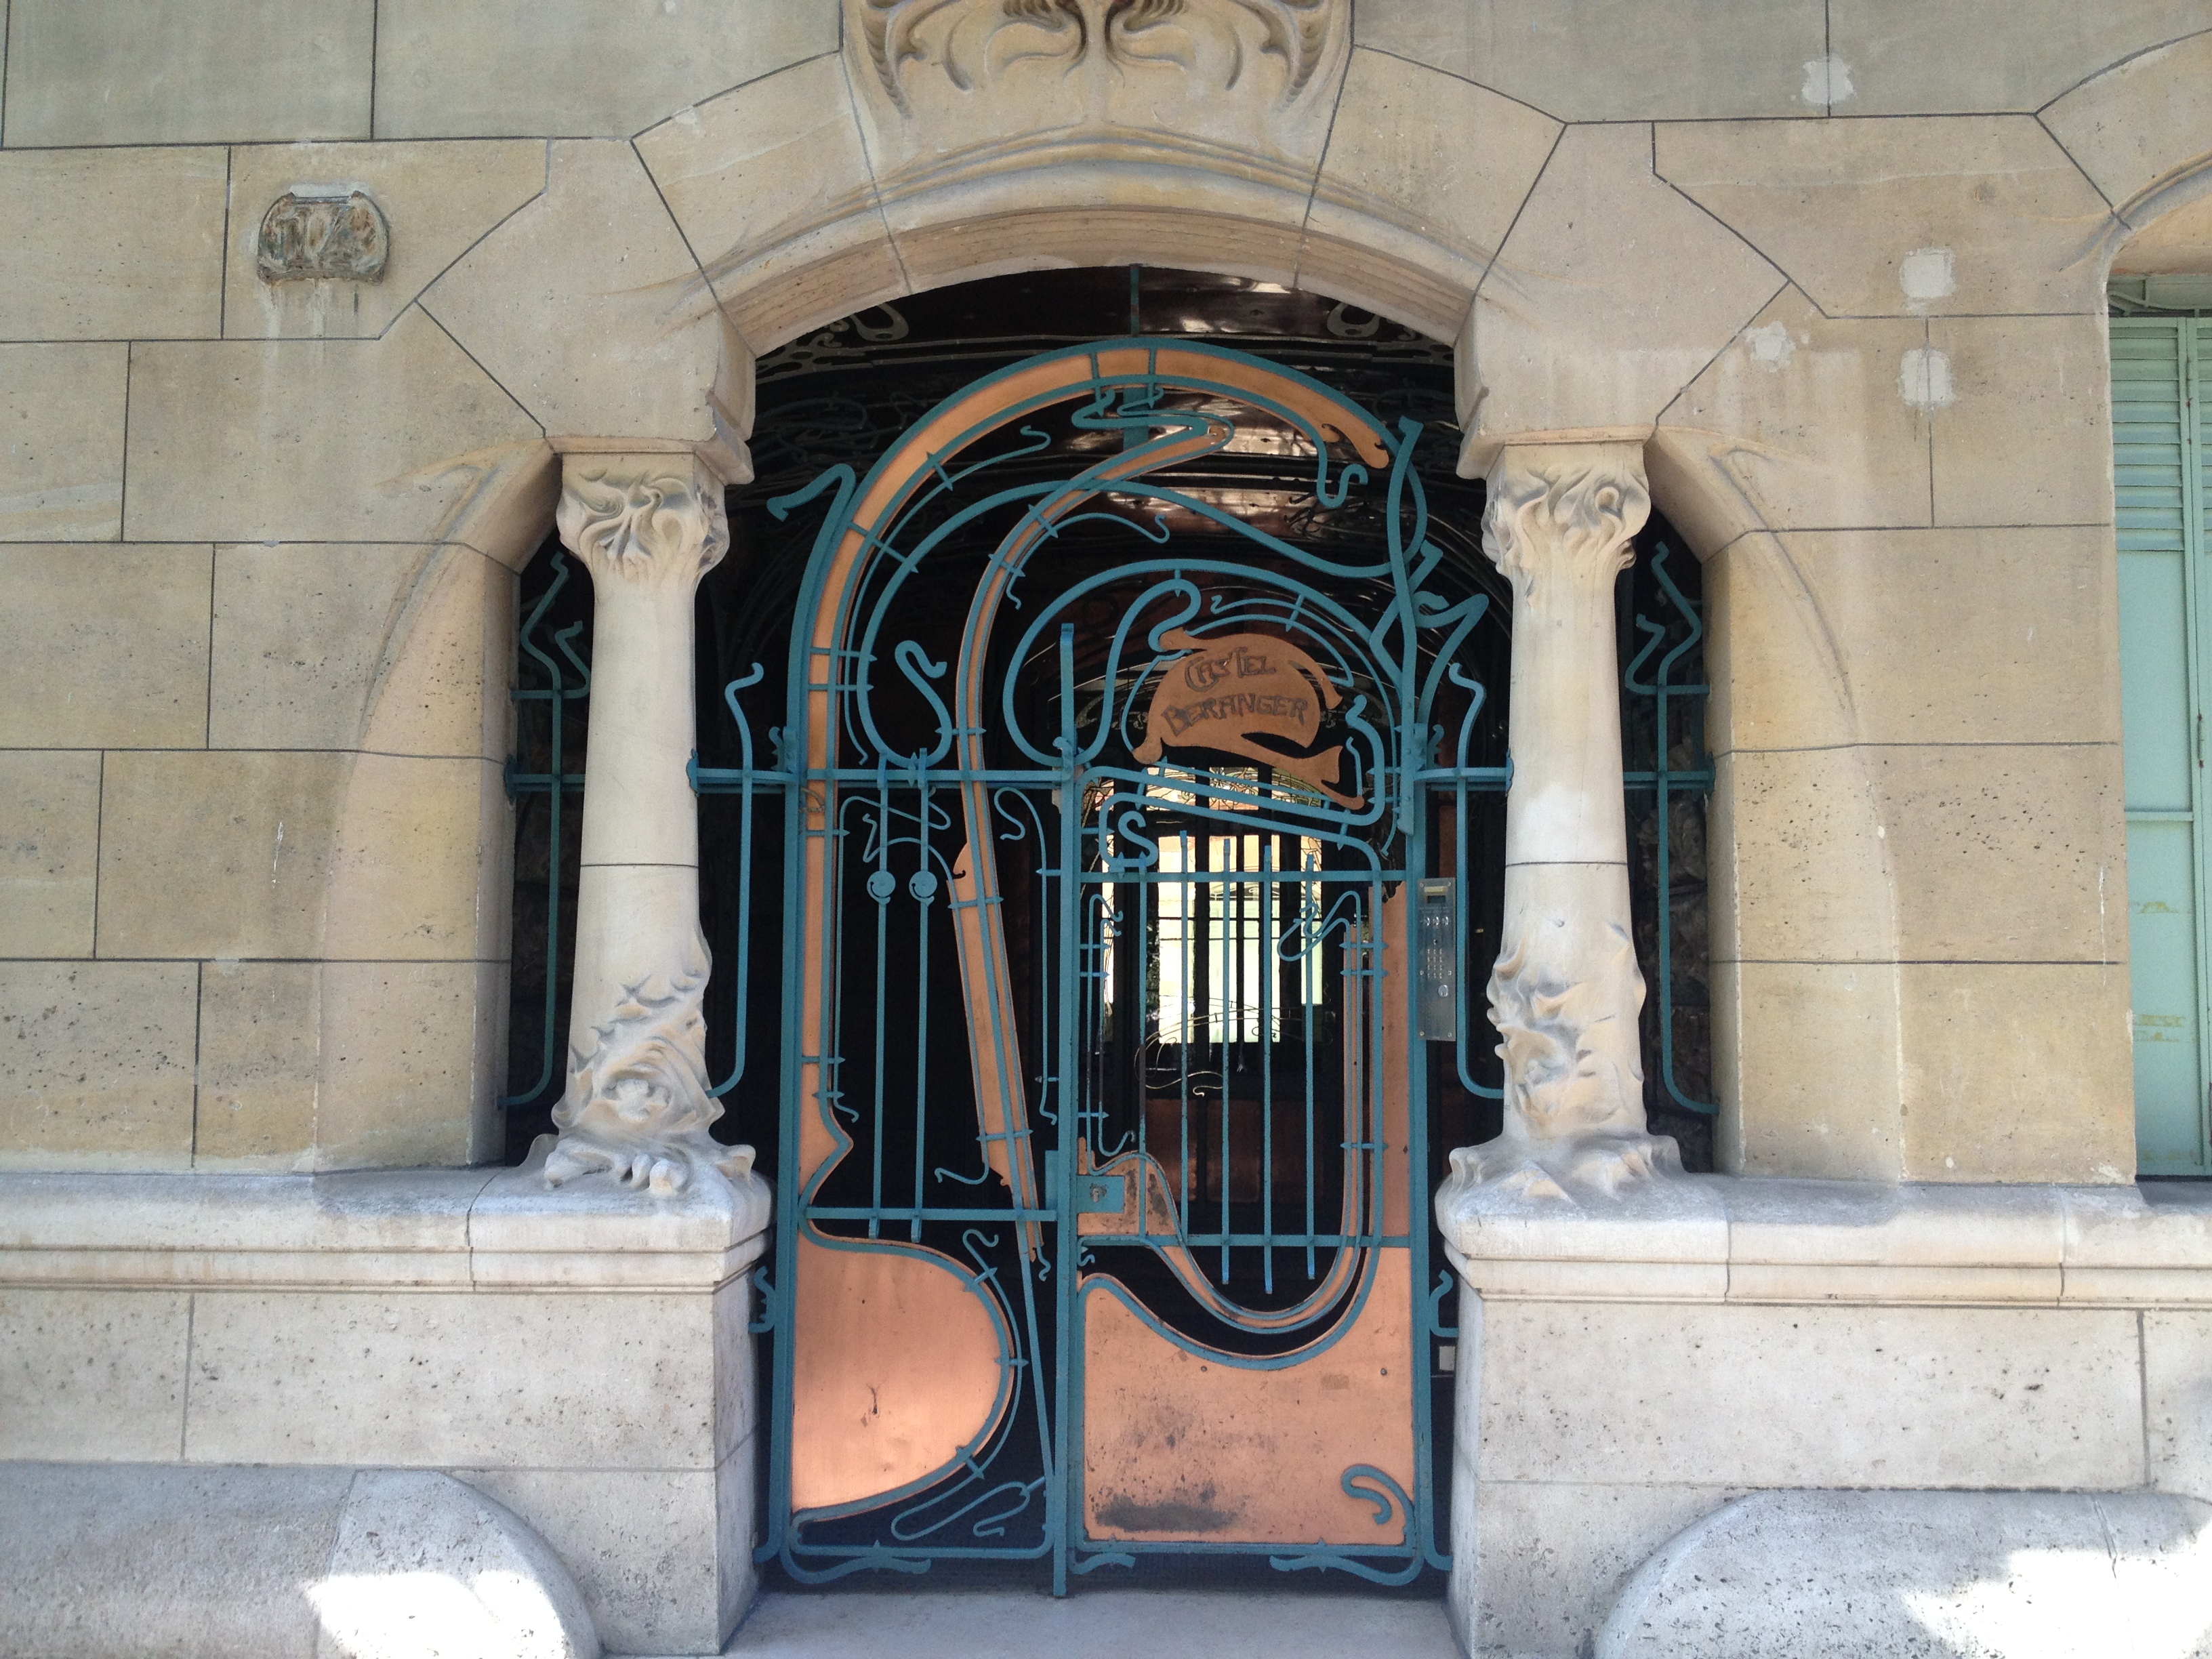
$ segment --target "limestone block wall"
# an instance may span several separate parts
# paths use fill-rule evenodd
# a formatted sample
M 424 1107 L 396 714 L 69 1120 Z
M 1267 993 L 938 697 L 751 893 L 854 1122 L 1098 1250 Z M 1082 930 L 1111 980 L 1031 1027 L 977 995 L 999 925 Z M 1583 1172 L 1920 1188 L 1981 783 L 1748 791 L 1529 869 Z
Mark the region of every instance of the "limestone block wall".
M 643 6 L 59 3 L 32 3 L 9 15 L 0 133 L 0 1160 L 20 1168 L 270 1170 L 472 1163 L 497 1152 L 512 827 L 499 773 L 509 749 L 515 571 L 550 531 L 557 467 L 548 435 L 604 432 L 678 443 L 712 436 L 725 327 L 697 295 L 696 269 L 624 134 L 672 106 L 835 40 L 826 7 L 766 7 L 759 29 Z M 367 191 L 393 228 L 381 279 L 267 283 L 255 270 L 261 215 L 284 191 L 318 185 Z
M 469 1162 L 495 1145 L 510 832 L 501 793 L 514 570 L 547 532 L 561 447 L 733 450 L 748 428 L 750 355 L 884 297 L 1015 268 L 1143 260 L 1307 284 L 1461 343 L 1469 466 L 1508 436 L 1645 439 L 1656 502 L 1705 557 L 1715 678 L 1715 987 L 1725 1157 L 1743 1171 L 1929 1181 L 2124 1181 L 2132 1172 L 2102 278 L 2115 246 L 2203 189 L 2212 21 L 2199 0 L 1724 1 L 1689 9 L 1613 0 L 1374 0 L 1292 9 L 1190 0 L 1142 38 L 1073 27 L 1091 0 L 1041 9 L 1031 55 L 982 49 L 1004 9 L 826 0 L 13 0 L 0 60 L 0 1162 L 27 1167 L 298 1168 Z M 253 253 L 268 204 L 299 187 L 364 191 L 390 221 L 390 264 L 379 281 L 263 282 Z

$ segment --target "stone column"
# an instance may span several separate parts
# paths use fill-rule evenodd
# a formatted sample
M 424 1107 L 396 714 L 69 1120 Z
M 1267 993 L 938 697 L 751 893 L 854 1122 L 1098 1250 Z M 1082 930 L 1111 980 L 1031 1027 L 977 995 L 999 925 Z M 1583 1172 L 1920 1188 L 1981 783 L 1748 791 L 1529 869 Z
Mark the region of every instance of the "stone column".
M 1490 469 L 1483 546 L 1514 586 L 1506 869 L 1502 948 L 1487 989 L 1506 1073 L 1504 1132 L 1497 1140 L 1451 1154 L 1458 1182 L 1499 1182 L 1534 1198 L 1616 1190 L 1631 1177 L 1680 1170 L 1675 1143 L 1646 1133 L 1638 1018 L 1645 993 L 1633 945 L 1627 875 L 1613 587 L 1650 511 L 1639 444 L 1508 446 Z
M 592 668 L 567 1090 L 552 1116 L 560 1135 L 544 1167 L 549 1184 L 599 1171 L 663 1195 L 684 1189 L 699 1172 L 736 1179 L 750 1168 L 752 1150 L 716 1143 L 708 1131 L 723 1109 L 708 1092 L 702 1003 L 711 960 L 699 925 L 697 814 L 686 768 L 694 750 L 694 608 L 696 584 L 728 547 L 722 481 L 690 453 L 567 454 L 556 522 L 563 543 L 589 569 L 594 586 Z

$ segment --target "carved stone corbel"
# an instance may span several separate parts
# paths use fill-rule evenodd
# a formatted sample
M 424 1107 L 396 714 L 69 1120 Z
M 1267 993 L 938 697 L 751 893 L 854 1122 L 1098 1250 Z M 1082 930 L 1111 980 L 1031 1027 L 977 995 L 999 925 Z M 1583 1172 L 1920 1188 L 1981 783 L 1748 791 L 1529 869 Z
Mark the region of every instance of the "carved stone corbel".
M 702 1170 L 735 1181 L 751 1168 L 752 1148 L 719 1144 L 708 1132 L 723 1109 L 708 1091 L 702 1004 L 711 959 L 698 923 L 697 817 L 686 768 L 694 749 L 694 604 L 696 584 L 729 545 L 722 481 L 689 453 L 566 454 L 556 525 L 564 544 L 588 568 L 594 586 L 592 720 L 583 814 L 568 1086 L 552 1116 L 560 1134 L 544 1166 L 549 1185 L 599 1171 L 663 1195 L 684 1188 Z
M 1646 1130 L 1638 1019 L 1645 992 L 1633 945 L 1629 903 L 1613 586 L 1650 508 L 1638 445 L 1607 444 L 1508 447 L 1489 471 L 1484 550 L 1514 584 L 1510 745 L 1514 767 L 1508 802 L 1503 949 L 1487 988 L 1504 1063 L 1505 1111 L 1499 1139 L 1450 1154 L 1457 1182 L 1499 1184 L 1538 1199 L 1614 1191 L 1638 1176 L 1680 1171 L 1676 1144 Z

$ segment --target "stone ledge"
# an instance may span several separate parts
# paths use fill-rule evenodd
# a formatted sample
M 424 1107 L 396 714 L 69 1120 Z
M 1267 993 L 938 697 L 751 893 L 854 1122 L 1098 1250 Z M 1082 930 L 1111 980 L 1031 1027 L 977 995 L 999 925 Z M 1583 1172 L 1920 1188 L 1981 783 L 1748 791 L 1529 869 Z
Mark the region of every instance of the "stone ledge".
M 1500 1190 L 1448 1181 L 1435 1203 L 1448 1254 L 1467 1284 L 1486 1298 L 1554 1301 L 2168 1307 L 2212 1307 L 2212 1184 L 2125 1187 L 1906 1185 L 1700 1176 L 1644 1184 L 1603 1206 L 1528 1201 Z
M 672 1200 L 652 1200 L 596 1177 L 550 1191 L 535 1171 L 430 1169 L 331 1175 L 0 1173 L 0 1285 L 276 1288 L 714 1289 L 743 1272 L 763 1255 L 772 1207 L 768 1184 L 751 1175 L 722 1192 L 697 1187 Z

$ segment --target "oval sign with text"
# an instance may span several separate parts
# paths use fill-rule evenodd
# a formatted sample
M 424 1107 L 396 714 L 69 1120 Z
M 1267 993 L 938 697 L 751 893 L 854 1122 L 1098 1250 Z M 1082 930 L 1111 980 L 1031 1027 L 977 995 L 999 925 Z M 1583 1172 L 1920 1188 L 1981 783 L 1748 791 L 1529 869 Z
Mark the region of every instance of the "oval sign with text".
M 1159 760 L 1169 747 L 1203 748 L 1249 758 L 1294 776 L 1341 805 L 1358 811 L 1364 800 L 1343 793 L 1334 781 L 1341 774 L 1342 746 L 1337 744 L 1316 750 L 1322 717 L 1342 700 L 1322 668 L 1310 656 L 1282 638 L 1243 632 L 1200 638 L 1177 629 L 1160 637 L 1161 647 L 1192 653 L 1167 666 L 1156 687 L 1147 712 L 1146 738 L 1132 754 L 1140 764 Z

